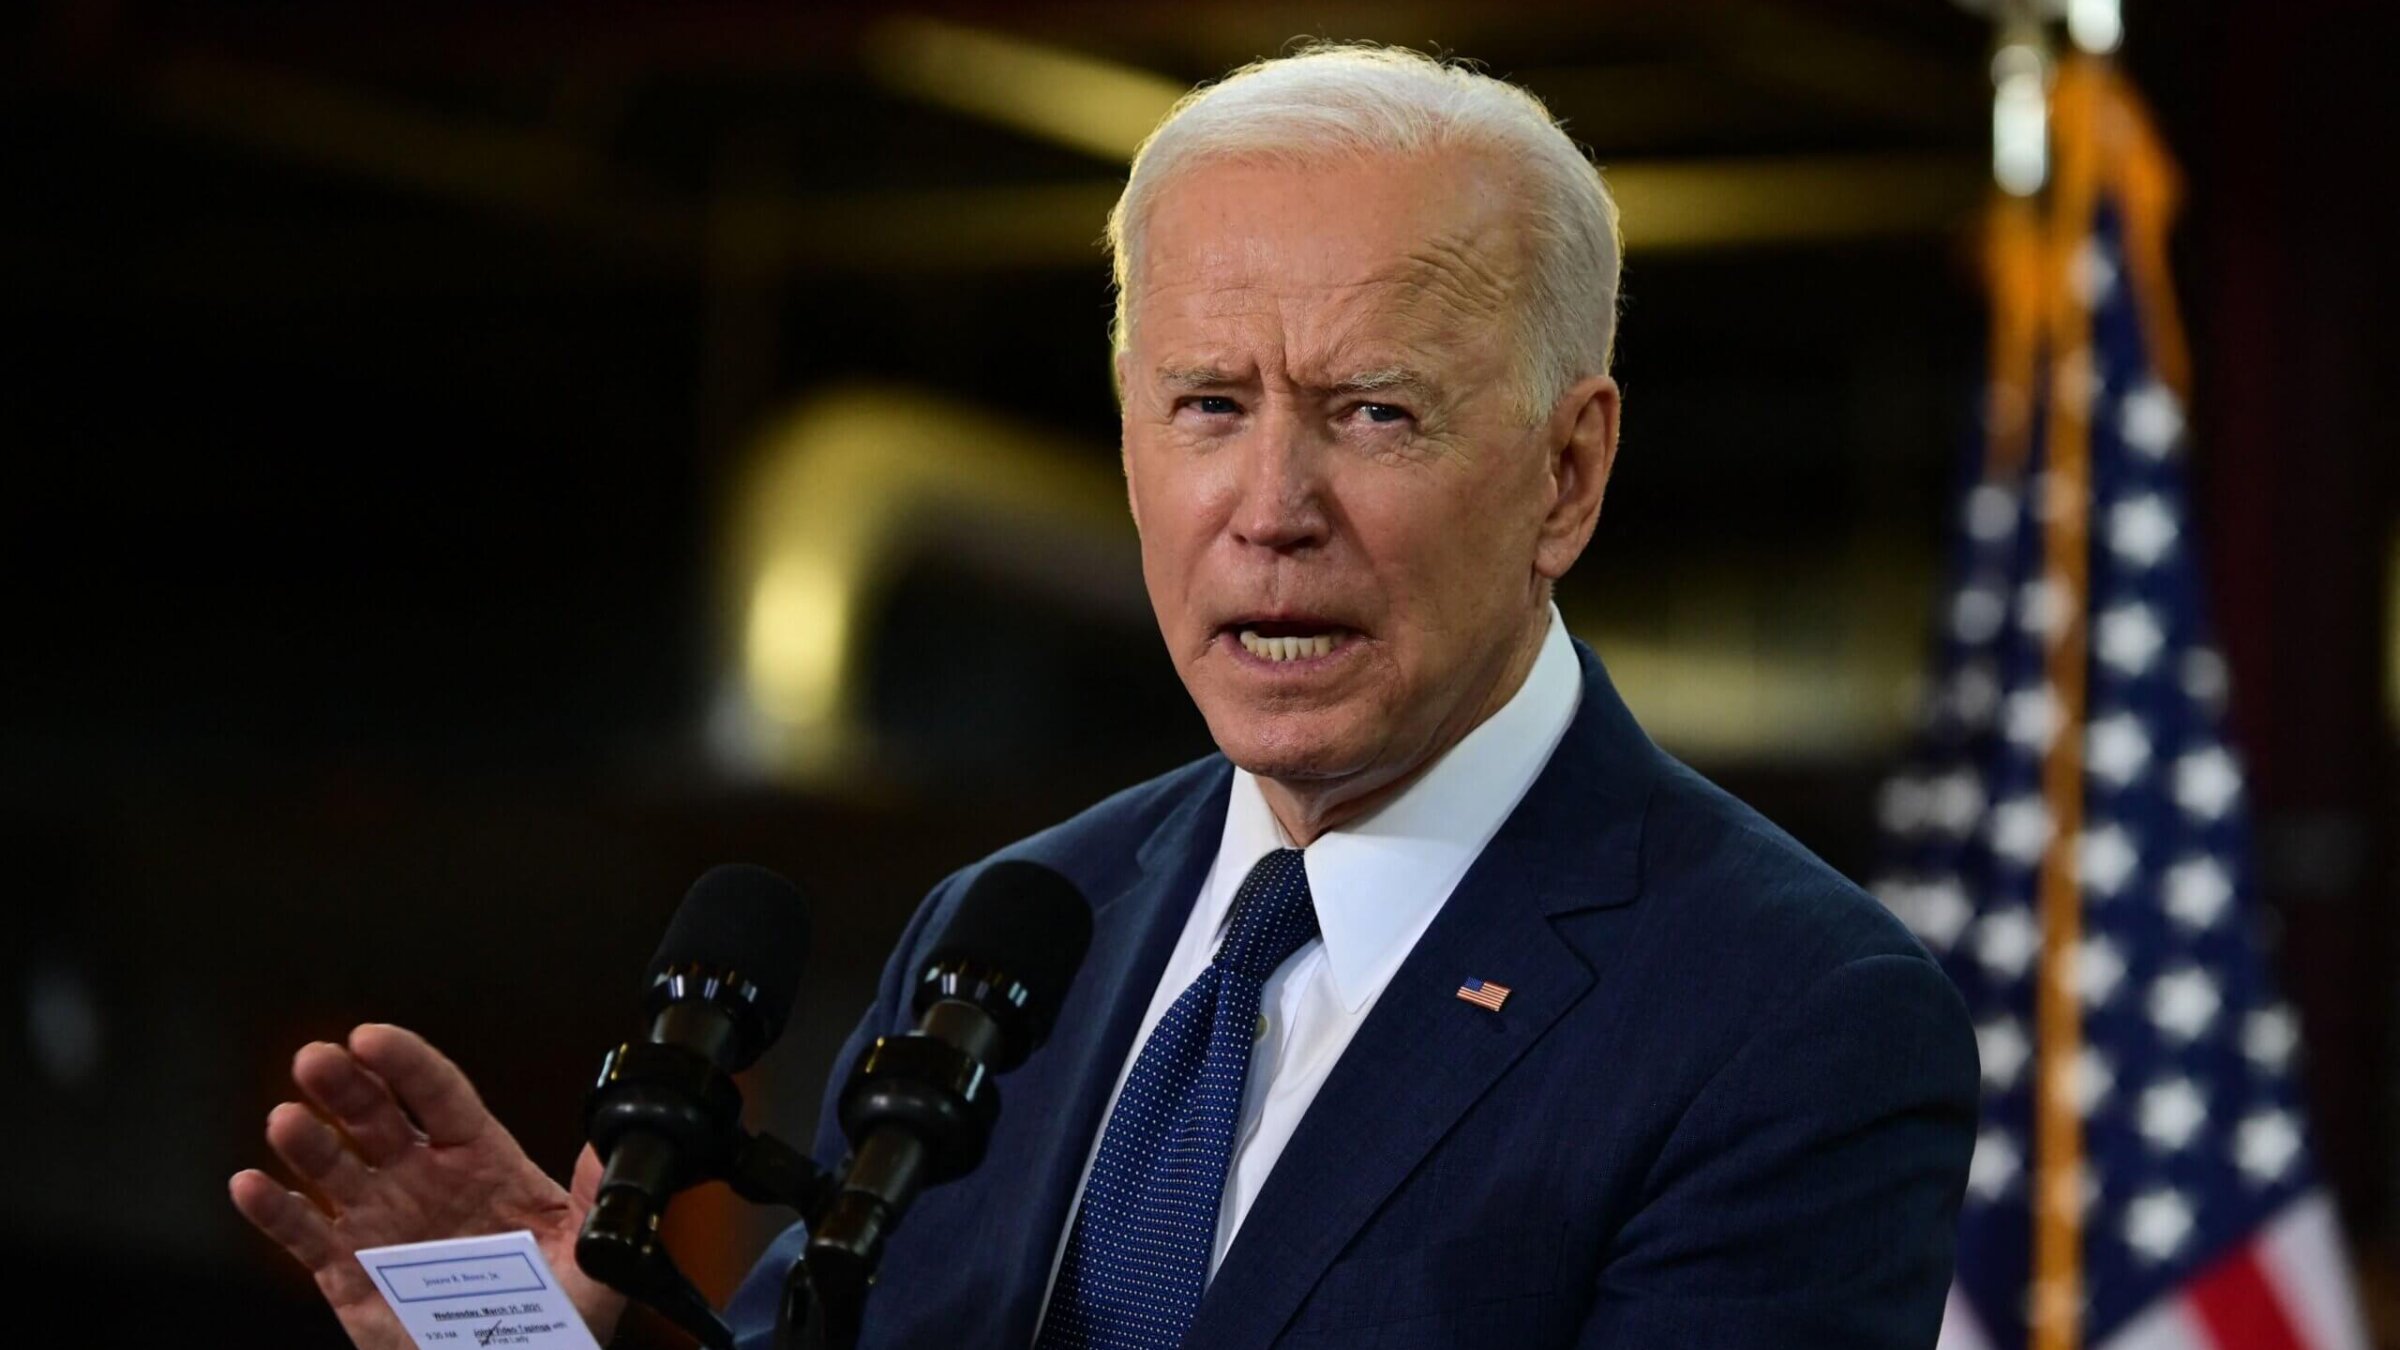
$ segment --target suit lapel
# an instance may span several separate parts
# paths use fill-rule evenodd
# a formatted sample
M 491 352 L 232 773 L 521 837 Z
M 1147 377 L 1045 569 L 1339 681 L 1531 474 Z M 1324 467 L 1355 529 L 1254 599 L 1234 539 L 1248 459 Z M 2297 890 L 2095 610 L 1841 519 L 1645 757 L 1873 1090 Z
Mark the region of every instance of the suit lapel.
M 1141 845 L 1131 877 L 1107 895 L 1095 893 L 1093 943 L 1058 1017 L 1059 1036 L 1029 1060 L 1024 1070 L 1004 1083 L 1004 1108 L 1050 1103 L 1054 1114 L 1033 1123 L 1035 1156 L 1014 1161 L 1037 1170 L 1021 1249 L 1014 1252 L 1000 1344 L 1030 1345 L 1063 1225 L 1103 1112 L 1147 1006 L 1215 855 L 1223 828 L 1231 766 L 1220 761 Z
M 1467 1111 L 1596 981 L 1591 965 L 1552 926 L 1555 915 L 1629 903 L 1638 893 L 1640 831 L 1659 755 L 1626 712 L 1591 651 L 1578 643 L 1586 682 L 1576 718 L 1540 777 L 1462 881 L 1385 990 L 1320 1090 L 1259 1194 L 1201 1304 L 1187 1345 L 1253 1346 L 1271 1343 L 1345 1246 Z M 1469 976 L 1497 981 L 1513 991 L 1496 1013 L 1455 997 Z

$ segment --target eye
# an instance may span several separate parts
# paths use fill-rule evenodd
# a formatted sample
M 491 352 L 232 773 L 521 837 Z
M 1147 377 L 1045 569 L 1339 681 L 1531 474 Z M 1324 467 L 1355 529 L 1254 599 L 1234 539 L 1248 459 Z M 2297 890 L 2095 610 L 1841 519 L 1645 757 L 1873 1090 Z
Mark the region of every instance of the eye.
M 1380 425 L 1393 425 L 1410 421 L 1410 415 L 1406 409 L 1393 404 L 1368 402 L 1356 405 L 1356 413 L 1369 423 Z
M 1202 395 L 1187 397 L 1178 401 L 1178 409 L 1188 408 L 1207 416 L 1230 416 L 1241 412 L 1238 403 L 1230 396 Z

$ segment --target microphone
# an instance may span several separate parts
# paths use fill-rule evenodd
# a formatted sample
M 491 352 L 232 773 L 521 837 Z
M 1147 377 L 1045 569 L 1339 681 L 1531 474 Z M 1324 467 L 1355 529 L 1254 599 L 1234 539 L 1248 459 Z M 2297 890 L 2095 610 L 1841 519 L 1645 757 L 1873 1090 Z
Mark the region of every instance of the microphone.
M 889 1236 L 920 1189 L 960 1177 L 980 1163 L 1000 1105 L 991 1076 L 1018 1066 L 1045 1040 L 1089 945 L 1092 923 L 1088 902 L 1068 879 L 1039 864 L 1008 859 L 985 868 L 964 895 L 917 979 L 912 1002 L 920 1021 L 917 1031 L 879 1039 L 855 1066 L 837 1108 L 854 1153 L 832 1202 L 812 1226 L 804 1268 L 815 1289 L 787 1285 L 786 1327 L 809 1315 L 793 1301 L 814 1299 L 827 1345 L 853 1344 L 859 1311 Z
M 595 1203 L 577 1240 L 576 1260 L 586 1274 L 649 1302 L 714 1345 L 723 1326 L 676 1270 L 660 1242 L 659 1224 L 670 1197 L 710 1177 L 725 1177 L 751 1199 L 786 1199 L 803 1207 L 822 1195 L 822 1179 L 804 1157 L 779 1142 L 741 1129 L 741 1096 L 730 1075 L 750 1065 L 780 1035 L 792 1009 L 810 943 L 809 909 L 797 888 L 777 874 L 756 866 L 724 864 L 703 874 L 688 891 L 647 969 L 643 999 L 650 1023 L 647 1039 L 625 1043 L 609 1053 L 586 1103 L 585 1132 L 606 1164 Z

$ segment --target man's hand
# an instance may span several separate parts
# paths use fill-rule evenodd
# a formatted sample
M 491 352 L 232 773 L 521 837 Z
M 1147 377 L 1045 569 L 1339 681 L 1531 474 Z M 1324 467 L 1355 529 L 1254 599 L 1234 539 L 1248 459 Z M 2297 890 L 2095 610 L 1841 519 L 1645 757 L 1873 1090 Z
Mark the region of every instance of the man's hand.
M 306 1266 L 354 1343 L 363 1350 L 409 1350 L 412 1342 L 353 1254 L 366 1247 L 527 1229 L 532 1232 L 574 1304 L 600 1341 L 608 1340 L 625 1305 L 622 1296 L 584 1276 L 574 1261 L 573 1244 L 600 1180 L 601 1164 L 588 1147 L 579 1158 L 570 1192 L 536 1167 L 483 1103 L 462 1071 L 422 1038 L 397 1026 L 369 1024 L 353 1030 L 347 1048 L 323 1041 L 304 1046 L 295 1056 L 292 1074 L 304 1100 L 279 1104 L 267 1117 L 266 1139 L 310 1195 L 287 1189 L 261 1170 L 243 1170 L 229 1181 L 233 1202 L 246 1218 Z

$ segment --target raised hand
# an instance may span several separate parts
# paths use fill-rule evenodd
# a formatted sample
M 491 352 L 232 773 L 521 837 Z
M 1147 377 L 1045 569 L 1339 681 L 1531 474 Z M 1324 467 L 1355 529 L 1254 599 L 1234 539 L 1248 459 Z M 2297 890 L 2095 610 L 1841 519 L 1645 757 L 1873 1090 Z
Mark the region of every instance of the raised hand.
M 368 1024 L 353 1030 L 347 1047 L 319 1041 L 303 1047 L 294 1058 L 293 1078 L 305 1100 L 280 1104 L 267 1116 L 266 1139 L 313 1198 L 289 1189 L 262 1171 L 248 1168 L 232 1177 L 228 1187 L 237 1210 L 306 1266 L 347 1332 L 360 1350 L 410 1350 L 412 1342 L 353 1254 L 364 1247 L 527 1229 L 534 1234 L 569 1296 L 603 1343 L 610 1337 L 625 1300 L 584 1276 L 575 1263 L 572 1245 L 600 1181 L 601 1164 L 587 1147 L 578 1162 L 570 1191 L 538 1168 L 486 1107 L 462 1071 L 420 1037 L 398 1026 Z

